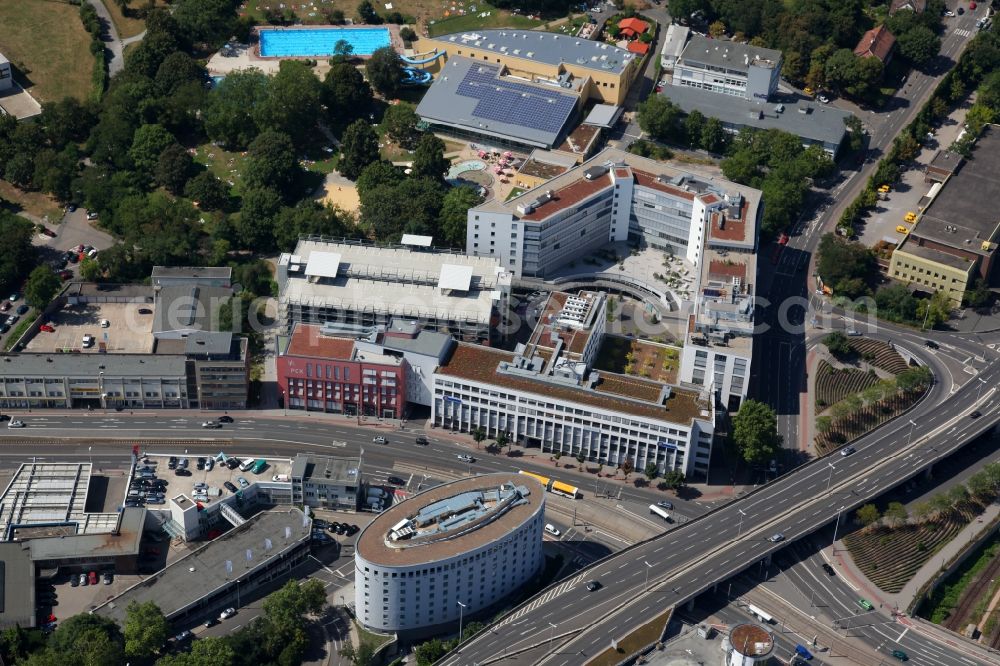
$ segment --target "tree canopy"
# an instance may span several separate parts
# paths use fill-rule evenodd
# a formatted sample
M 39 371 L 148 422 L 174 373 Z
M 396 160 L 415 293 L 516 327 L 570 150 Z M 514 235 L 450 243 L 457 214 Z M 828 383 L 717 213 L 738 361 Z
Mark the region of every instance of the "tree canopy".
M 387 99 L 394 99 L 402 88 L 403 63 L 397 52 L 390 45 L 375 50 L 365 64 L 367 78 L 372 88 Z
M 44 264 L 36 267 L 31 273 L 26 283 L 24 296 L 27 303 L 37 309 L 42 309 L 49 304 L 60 288 L 61 282 L 50 266 Z
M 170 632 L 170 626 L 159 607 L 152 601 L 140 604 L 133 600 L 127 607 L 124 627 L 125 653 L 129 658 L 138 659 L 147 659 L 155 655 L 166 642 Z
M 739 410 L 733 420 L 733 439 L 739 453 L 746 462 L 753 464 L 763 463 L 773 458 L 781 448 L 781 438 L 777 431 L 777 420 L 774 411 L 764 403 L 748 398 L 741 405 Z
M 379 160 L 378 136 L 369 124 L 361 120 L 357 120 L 346 128 L 341 140 L 341 157 L 338 168 L 341 174 L 352 180 L 356 180 L 366 166 Z

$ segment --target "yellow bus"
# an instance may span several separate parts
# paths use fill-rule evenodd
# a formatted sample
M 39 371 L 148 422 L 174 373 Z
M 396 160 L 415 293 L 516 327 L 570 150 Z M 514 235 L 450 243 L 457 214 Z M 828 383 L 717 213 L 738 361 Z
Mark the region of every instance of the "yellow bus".
M 577 499 L 581 496 L 578 488 L 562 482 L 537 474 L 521 470 L 518 473 L 533 478 L 543 485 L 546 491 L 574 499 Z

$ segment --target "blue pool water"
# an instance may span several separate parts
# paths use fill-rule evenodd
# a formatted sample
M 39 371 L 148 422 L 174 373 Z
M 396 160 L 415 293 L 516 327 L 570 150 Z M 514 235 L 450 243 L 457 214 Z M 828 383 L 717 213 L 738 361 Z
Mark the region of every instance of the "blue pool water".
M 330 28 L 277 30 L 273 29 L 260 29 L 260 56 L 265 57 L 310 57 L 333 56 L 335 44 L 340 40 L 346 40 L 353 48 L 353 54 L 361 56 L 369 55 L 379 48 L 391 45 L 388 28 L 366 28 L 332 27 Z

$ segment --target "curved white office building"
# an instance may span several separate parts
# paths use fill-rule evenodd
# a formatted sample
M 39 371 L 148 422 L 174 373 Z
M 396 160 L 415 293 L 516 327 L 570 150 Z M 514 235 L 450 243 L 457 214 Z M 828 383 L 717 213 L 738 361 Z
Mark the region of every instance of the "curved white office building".
M 355 557 L 355 604 L 357 619 L 371 630 L 391 632 L 421 630 L 458 621 L 461 613 L 466 617 L 501 600 L 536 575 L 543 564 L 544 489 L 534 480 L 520 475 L 501 473 L 473 477 L 438 486 L 391 507 L 363 530 L 358 539 Z

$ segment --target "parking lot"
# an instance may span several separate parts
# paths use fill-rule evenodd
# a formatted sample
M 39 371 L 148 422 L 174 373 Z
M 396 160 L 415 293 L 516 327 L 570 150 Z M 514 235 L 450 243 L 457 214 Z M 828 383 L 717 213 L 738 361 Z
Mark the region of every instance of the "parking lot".
M 912 165 L 901 173 L 900 182 L 893 185 L 886 199 L 878 202 L 874 213 L 866 219 L 859 233 L 859 239 L 865 246 L 870 247 L 883 240 L 898 244 L 902 239 L 904 234 L 896 230 L 897 226 L 912 228 L 913 224 L 905 222 L 904 218 L 908 212 L 920 213 L 918 203 L 928 192 L 934 183 L 924 183 L 924 170 L 939 150 L 946 149 L 953 144 L 962 130 L 968 107 L 963 105 L 951 113 L 941 126 L 935 129 L 933 138 L 927 138 L 923 148 Z
M 150 455 L 145 458 L 147 466 L 155 470 L 155 476 L 167 482 L 168 487 L 165 496 L 170 497 L 199 495 L 200 501 L 210 502 L 235 492 L 225 486 L 227 482 L 237 489 L 241 487 L 240 478 L 244 478 L 248 484 L 258 479 L 270 479 L 275 475 L 289 475 L 290 465 L 287 459 L 268 459 L 266 467 L 257 476 L 248 471 L 240 471 L 239 468 L 231 469 L 224 464 L 214 463 L 212 469 L 198 469 L 200 459 L 196 456 L 173 456 L 177 462 L 176 466 L 184 470 L 179 475 L 177 469 L 171 467 L 171 456 Z M 199 489 L 205 488 L 202 492 L 195 492 L 195 484 L 203 484 Z M 180 465 L 180 460 L 187 460 L 186 468 Z M 202 494 L 208 498 L 201 500 Z
M 51 316 L 49 322 L 54 331 L 40 331 L 26 346 L 26 351 L 43 353 L 64 350 L 79 351 L 83 353 L 98 353 L 102 345 L 109 352 L 138 353 L 151 353 L 155 343 L 152 335 L 153 313 L 152 306 L 133 303 L 89 303 L 77 305 L 68 305 Z M 83 346 L 83 335 L 93 336 L 94 340 L 89 349 Z M 102 326 L 102 322 L 107 322 L 107 326 Z

